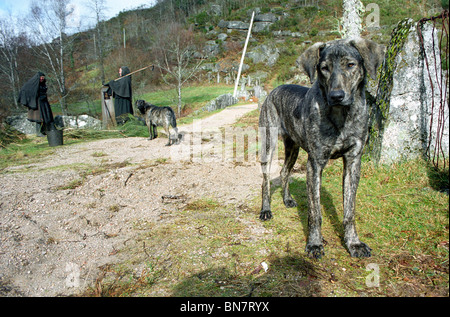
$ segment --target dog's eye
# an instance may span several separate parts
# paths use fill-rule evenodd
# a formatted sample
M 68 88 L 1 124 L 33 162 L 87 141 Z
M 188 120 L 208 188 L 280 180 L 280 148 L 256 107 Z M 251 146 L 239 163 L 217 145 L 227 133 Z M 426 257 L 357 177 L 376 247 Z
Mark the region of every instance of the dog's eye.
M 348 68 L 353 68 L 355 65 L 355 63 L 349 63 L 348 66 Z
M 321 70 L 325 72 L 329 71 L 329 70 L 328 66 L 324 65 L 326 66 L 322 66 L 321 69 Z

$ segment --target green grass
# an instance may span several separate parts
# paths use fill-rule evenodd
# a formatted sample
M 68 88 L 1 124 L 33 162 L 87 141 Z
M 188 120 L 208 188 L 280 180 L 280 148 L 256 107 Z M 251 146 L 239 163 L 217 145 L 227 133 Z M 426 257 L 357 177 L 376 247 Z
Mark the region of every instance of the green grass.
M 0 148 L 0 171 L 9 166 L 21 165 L 28 164 L 37 163 L 41 157 L 45 156 L 50 155 L 54 153 L 54 149 L 48 146 L 47 138 L 40 138 L 33 136 L 22 137 L 24 138 L 16 139 L 12 142 L 3 148 Z

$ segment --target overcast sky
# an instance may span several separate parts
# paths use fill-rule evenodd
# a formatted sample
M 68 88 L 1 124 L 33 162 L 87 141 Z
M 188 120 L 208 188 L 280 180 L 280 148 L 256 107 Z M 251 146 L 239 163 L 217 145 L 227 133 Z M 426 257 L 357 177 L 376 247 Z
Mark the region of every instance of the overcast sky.
M 107 0 L 105 1 L 107 9 L 105 12 L 106 20 L 118 15 L 121 11 L 134 9 L 143 5 L 146 7 L 154 6 L 155 0 Z M 70 4 L 74 6 L 74 13 L 71 18 L 71 27 L 77 26 L 81 23 L 83 29 L 94 24 L 94 14 L 87 8 L 86 3 L 89 3 L 89 0 L 71 0 Z M 32 0 L 0 0 L 0 18 L 9 17 L 11 14 L 13 17 L 22 16 L 28 14 Z

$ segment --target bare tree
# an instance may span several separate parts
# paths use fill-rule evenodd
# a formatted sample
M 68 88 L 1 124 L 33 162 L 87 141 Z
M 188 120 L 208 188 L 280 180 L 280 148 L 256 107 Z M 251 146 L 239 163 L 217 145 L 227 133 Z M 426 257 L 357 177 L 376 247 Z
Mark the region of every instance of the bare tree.
M 67 22 L 68 17 L 72 14 L 74 8 L 69 5 L 71 0 L 40 0 L 40 2 L 32 2 L 31 7 L 31 28 L 30 33 L 34 35 L 36 43 L 35 47 L 38 51 L 39 55 L 43 56 L 48 64 L 49 68 L 54 76 L 58 86 L 61 109 L 64 115 L 67 114 L 67 110 L 66 99 L 68 92 L 66 85 L 66 78 L 64 66 L 64 61 L 65 53 L 69 45 L 66 34 Z
M 19 108 L 17 99 L 18 95 L 19 76 L 17 72 L 18 66 L 18 55 L 20 46 L 23 41 L 21 41 L 20 35 L 17 35 L 9 21 L 0 20 L 0 72 L 4 74 L 9 81 L 11 86 L 14 104 L 17 109 Z
M 359 37 L 362 29 L 362 19 L 361 17 L 365 10 L 364 6 L 360 0 L 343 0 L 343 9 L 344 11 L 342 20 L 343 36 L 345 38 L 355 37 Z
M 95 16 L 96 25 L 95 26 L 94 41 L 95 49 L 97 53 L 97 56 L 99 64 L 101 76 L 101 81 L 104 82 L 105 80 L 104 57 L 104 43 L 103 39 L 104 35 L 102 31 L 101 21 L 105 18 L 104 12 L 106 9 L 106 0 L 90 0 L 87 3 L 87 7 L 90 8 Z
M 181 90 L 184 84 L 194 76 L 198 71 L 203 59 L 195 59 L 196 53 L 201 46 L 200 38 L 195 35 L 192 29 L 186 29 L 181 24 L 175 23 L 170 23 L 161 27 L 156 34 L 154 49 L 155 59 L 155 63 L 161 71 L 163 80 L 168 84 L 176 88 L 178 99 L 177 103 L 178 111 L 180 117 L 182 105 L 182 99 Z

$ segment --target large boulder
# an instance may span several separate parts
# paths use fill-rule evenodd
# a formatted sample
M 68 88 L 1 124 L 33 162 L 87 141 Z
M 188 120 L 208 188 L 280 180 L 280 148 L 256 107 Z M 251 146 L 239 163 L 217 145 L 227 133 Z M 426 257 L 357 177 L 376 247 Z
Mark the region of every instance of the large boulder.
M 24 113 L 20 114 L 7 117 L 5 121 L 8 124 L 13 128 L 25 134 L 35 134 L 36 132 L 36 124 L 27 120 L 27 113 Z
M 207 104 L 202 110 L 211 112 L 216 110 L 223 109 L 229 106 L 236 104 L 238 101 L 238 99 L 234 97 L 233 96 L 232 94 L 228 93 L 229 94 L 225 94 L 221 95 Z
M 397 67 L 394 73 L 392 90 L 390 97 L 390 105 L 388 118 L 383 137 L 380 158 L 380 162 L 389 164 L 423 155 L 430 142 L 431 150 L 435 151 L 437 125 L 440 120 L 439 115 L 440 94 L 437 88 L 442 84 L 435 79 L 440 78 L 441 66 L 439 49 L 435 43 L 439 43 L 436 33 L 431 25 L 425 24 L 422 31 L 424 40 L 425 52 L 433 65 L 430 69 L 431 74 L 429 74 L 423 57 L 419 50 L 420 46 L 416 24 L 413 24 L 402 51 L 396 58 Z M 449 147 L 449 117 L 448 106 L 444 104 L 442 120 L 442 137 L 441 150 L 448 159 Z M 436 55 L 436 64 L 432 60 Z M 431 84 L 435 87 L 433 91 Z
M 247 53 L 247 57 L 251 59 L 255 64 L 259 63 L 263 63 L 267 66 L 270 67 L 274 66 L 278 60 L 280 56 L 279 50 L 275 46 L 263 44 L 258 46 L 251 51 Z
M 277 21 L 278 19 L 276 15 L 272 13 L 267 13 L 263 14 L 259 13 L 261 14 L 256 14 L 254 18 L 254 22 L 268 22 L 273 23 Z

